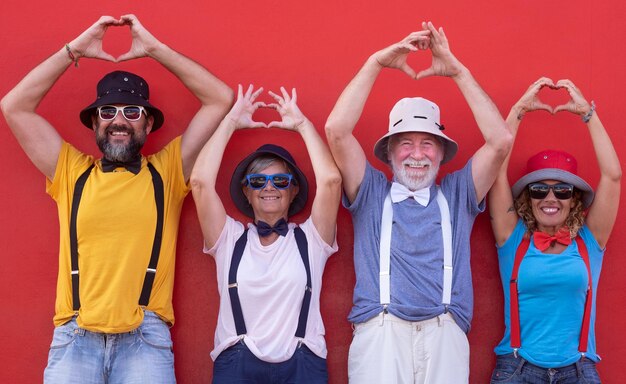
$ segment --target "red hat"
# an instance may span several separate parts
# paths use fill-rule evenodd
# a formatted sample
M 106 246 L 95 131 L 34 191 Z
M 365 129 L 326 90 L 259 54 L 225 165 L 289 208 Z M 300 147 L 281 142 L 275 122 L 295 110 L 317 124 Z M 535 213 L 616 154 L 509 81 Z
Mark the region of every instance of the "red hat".
M 513 185 L 512 190 L 514 198 L 517 198 L 523 190 L 528 184 L 545 180 L 556 180 L 571 184 L 583 193 L 582 204 L 586 207 L 590 206 L 594 198 L 594 194 L 593 190 L 589 184 L 577 175 L 577 162 L 573 155 L 566 152 L 558 150 L 544 150 L 529 158 L 527 165 L 527 174 L 522 177 Z

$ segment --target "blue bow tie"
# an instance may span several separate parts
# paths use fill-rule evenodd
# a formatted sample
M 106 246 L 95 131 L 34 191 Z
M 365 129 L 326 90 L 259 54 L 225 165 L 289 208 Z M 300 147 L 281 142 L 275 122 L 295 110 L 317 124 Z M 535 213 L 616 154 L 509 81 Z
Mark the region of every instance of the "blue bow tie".
M 102 157 L 101 162 L 103 172 L 111 172 L 120 167 L 126 168 L 126 169 L 134 174 L 138 174 L 141 168 L 142 159 L 142 155 L 137 155 L 135 158 L 127 162 L 120 162 L 108 160 L 109 159 Z
M 257 223 L 257 231 L 260 237 L 265 237 L 271 235 L 272 231 L 282 236 L 286 236 L 288 232 L 289 228 L 288 227 L 288 223 L 282 218 L 272 226 L 265 222 L 259 220 Z
M 411 191 L 403 185 L 397 182 L 393 182 L 390 193 L 391 193 L 391 198 L 393 203 L 400 202 L 408 198 L 412 198 L 416 201 L 423 206 L 427 206 L 430 199 L 430 188 L 424 188 L 417 191 Z

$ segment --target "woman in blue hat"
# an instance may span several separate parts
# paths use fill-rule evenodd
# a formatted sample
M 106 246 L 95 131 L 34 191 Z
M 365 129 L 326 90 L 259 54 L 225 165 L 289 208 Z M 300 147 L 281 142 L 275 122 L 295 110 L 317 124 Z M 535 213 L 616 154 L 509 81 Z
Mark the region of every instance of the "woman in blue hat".
M 588 103 L 578 88 L 569 80 L 560 80 L 556 84 L 546 77 L 533 83 L 511 110 L 507 122 L 514 136 L 524 115 L 535 110 L 545 110 L 552 113 L 566 111 L 579 115 L 588 128 L 600 171 L 600 179 L 595 192 L 577 173 L 577 165 L 574 156 L 559 150 L 544 150 L 528 159 L 527 173 L 510 188 L 507 176 L 508 158 L 504 163 L 489 195 L 489 206 L 498 252 L 500 272 L 504 291 L 505 335 L 495 349 L 497 360 L 491 383 L 600 383 L 595 365 L 600 359 L 596 351 L 595 334 L 595 299 L 604 251 L 616 219 L 620 193 L 621 166 L 611 141 L 598 116 L 593 102 Z M 554 108 L 540 101 L 537 93 L 544 87 L 567 90 L 570 98 L 569 103 Z
M 220 303 L 214 348 L 210 355 L 214 361 L 213 383 L 254 382 L 270 382 L 327 383 L 325 332 L 320 311 L 320 295 L 323 271 L 327 258 L 336 251 L 336 217 L 341 194 L 341 177 L 326 146 L 311 123 L 298 108 L 295 88 L 290 96 L 282 86 L 280 95 L 269 92 L 276 102 L 269 105 L 256 100 L 263 88 L 254 91 L 252 86 L 244 93 L 240 84 L 237 101 L 199 155 L 191 176 L 191 185 L 204 238 L 204 252 L 215 257 Z M 225 148 L 234 131 L 241 129 L 274 127 L 294 131 L 302 136 L 311 160 L 316 180 L 316 191 L 309 218 L 299 226 L 288 219 L 306 206 L 308 192 L 307 180 L 288 151 L 278 145 L 264 144 L 238 164 L 231 179 L 230 194 L 236 207 L 254 221 L 245 225 L 227 214 L 216 188 L 217 176 Z M 253 121 L 252 115 L 261 106 L 276 109 L 283 119 L 268 124 Z

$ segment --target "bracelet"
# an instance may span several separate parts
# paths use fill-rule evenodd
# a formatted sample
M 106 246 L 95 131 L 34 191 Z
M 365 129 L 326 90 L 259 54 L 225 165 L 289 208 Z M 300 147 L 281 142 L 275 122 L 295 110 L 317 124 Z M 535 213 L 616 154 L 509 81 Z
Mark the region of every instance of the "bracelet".
M 583 122 L 587 124 L 593 115 L 596 107 L 594 101 L 592 101 L 590 110 L 584 115 L 581 117 Z
M 74 67 L 78 67 L 78 61 L 79 59 L 73 54 L 69 45 L 70 44 L 65 44 L 65 47 L 69 57 L 74 63 Z

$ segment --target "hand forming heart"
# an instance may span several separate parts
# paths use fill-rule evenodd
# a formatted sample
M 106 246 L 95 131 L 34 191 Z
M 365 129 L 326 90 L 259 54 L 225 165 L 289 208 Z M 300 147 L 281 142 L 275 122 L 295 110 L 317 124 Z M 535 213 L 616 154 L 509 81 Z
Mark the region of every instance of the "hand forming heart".
M 274 127 L 289 130 L 298 131 L 303 124 L 308 121 L 300 110 L 297 105 L 297 94 L 294 87 L 290 96 L 284 87 L 280 87 L 281 95 L 275 93 L 270 91 L 269 94 L 275 99 L 275 103 L 267 103 L 260 101 L 255 101 L 258 96 L 262 93 L 263 89 L 262 87 L 254 91 L 253 85 L 250 85 L 244 94 L 242 84 L 239 83 L 237 100 L 226 117 L 234 124 L 234 129 L 259 128 L 270 128 Z M 251 116 L 260 108 L 266 108 L 275 110 L 281 115 L 281 121 L 273 121 L 268 124 L 262 122 L 254 121 Z
M 68 44 L 74 57 L 76 62 L 80 57 L 94 58 L 114 62 L 124 61 L 142 57 L 150 56 L 150 54 L 160 43 L 151 33 L 146 30 L 135 15 L 129 14 L 121 16 L 119 20 L 109 16 L 103 16 L 95 23 L 74 40 Z M 109 27 L 121 27 L 129 25 L 132 39 L 130 50 L 116 58 L 105 51 L 102 46 L 103 39 L 106 31 Z
M 443 28 L 435 28 L 432 22 L 422 22 L 422 30 L 413 32 L 401 41 L 377 52 L 372 56 L 381 67 L 395 68 L 402 71 L 415 80 L 431 76 L 438 76 L 455 77 L 461 74 L 466 69 L 452 53 L 449 47 L 448 41 Z M 407 57 L 409 53 L 430 49 L 432 56 L 432 62 L 430 67 L 417 73 L 407 62 Z
M 566 79 L 560 80 L 555 84 L 550 78 L 542 77 L 530 86 L 514 107 L 518 110 L 518 118 L 520 121 L 525 113 L 540 110 L 544 110 L 554 114 L 563 111 L 567 111 L 581 116 L 587 114 L 591 108 L 590 104 L 586 100 L 579 89 L 571 81 Z M 539 91 L 544 88 L 553 90 L 566 89 L 570 98 L 569 102 L 554 107 L 541 101 L 538 95 Z

